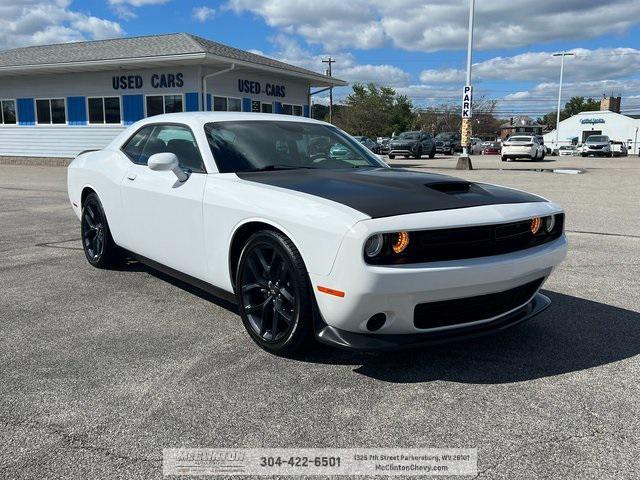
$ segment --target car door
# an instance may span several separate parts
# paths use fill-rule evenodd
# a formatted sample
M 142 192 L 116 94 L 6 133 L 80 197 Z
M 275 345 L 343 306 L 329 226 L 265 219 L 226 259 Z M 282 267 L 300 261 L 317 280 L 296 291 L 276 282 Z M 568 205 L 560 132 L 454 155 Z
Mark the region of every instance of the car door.
M 138 131 L 123 148 L 123 153 L 129 157 L 131 164 L 121 186 L 121 196 L 125 220 L 124 247 L 140 255 L 194 277 L 203 279 L 205 272 L 205 258 L 202 205 L 207 175 L 197 143 L 189 127 L 179 124 L 157 124 Z M 147 161 L 152 154 L 170 152 L 177 156 L 181 168 L 189 173 L 188 179 L 181 183 L 172 171 L 153 171 L 148 168 Z

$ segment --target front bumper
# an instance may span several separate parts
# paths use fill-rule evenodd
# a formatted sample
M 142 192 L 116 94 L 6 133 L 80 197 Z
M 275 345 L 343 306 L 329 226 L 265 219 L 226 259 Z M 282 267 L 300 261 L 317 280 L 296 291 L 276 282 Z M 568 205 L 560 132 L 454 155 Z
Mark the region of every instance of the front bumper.
M 550 306 L 551 300 L 543 294 L 537 293 L 529 303 L 514 311 L 489 322 L 449 330 L 411 334 L 369 334 L 348 332 L 331 326 L 326 326 L 315 333 L 320 342 L 333 346 L 346 349 L 354 349 L 364 351 L 378 351 L 407 349 L 469 339 L 500 331 L 516 325 L 537 315 Z
M 536 247 L 505 254 L 467 259 L 388 266 L 378 266 L 366 264 L 363 257 L 363 241 L 373 233 L 397 231 L 405 229 L 416 230 L 501 223 L 562 212 L 559 207 L 549 202 L 537 202 L 524 204 L 496 205 L 413 214 L 362 221 L 355 225 L 345 237 L 329 275 L 310 274 L 319 311 L 323 321 L 330 328 L 324 336 L 335 330 L 368 335 L 409 335 L 424 334 L 434 329 L 418 328 L 414 323 L 414 311 L 417 304 L 462 299 L 506 291 L 549 276 L 553 270 L 566 257 L 567 241 L 564 235 L 553 241 Z M 387 316 L 384 325 L 373 333 L 367 329 L 367 321 L 379 312 Z M 318 285 L 345 292 L 343 298 L 318 292 Z M 461 322 L 446 329 L 452 333 L 484 318 L 470 318 L 468 323 Z

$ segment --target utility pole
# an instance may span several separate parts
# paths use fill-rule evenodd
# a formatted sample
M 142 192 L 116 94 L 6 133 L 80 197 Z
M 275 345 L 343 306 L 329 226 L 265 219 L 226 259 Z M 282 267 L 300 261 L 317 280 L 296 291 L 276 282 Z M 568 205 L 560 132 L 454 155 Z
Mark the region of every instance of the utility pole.
M 328 63 L 327 76 L 331 77 L 332 75 L 332 64 L 336 62 L 335 61 L 330 55 L 327 59 L 323 59 L 321 63 Z M 332 118 L 333 96 L 333 85 L 331 85 L 329 89 L 330 94 L 329 113 L 329 123 L 332 123 Z
M 576 54 L 569 52 L 561 52 L 552 54 L 554 57 L 561 56 L 561 64 L 560 75 L 559 88 L 557 110 L 556 135 L 556 141 L 555 139 L 556 148 L 559 153 L 559 126 L 560 122 L 561 100 L 562 92 L 563 78 L 564 62 L 565 56 L 573 56 Z
M 472 166 L 471 160 L 469 154 L 469 147 L 471 143 L 472 127 L 472 96 L 471 75 L 472 59 L 473 37 L 474 16 L 475 0 L 470 0 L 469 20 L 468 29 L 467 62 L 466 69 L 466 83 L 463 91 L 462 114 L 462 125 L 461 140 L 463 151 L 457 162 L 456 169 L 471 170 Z

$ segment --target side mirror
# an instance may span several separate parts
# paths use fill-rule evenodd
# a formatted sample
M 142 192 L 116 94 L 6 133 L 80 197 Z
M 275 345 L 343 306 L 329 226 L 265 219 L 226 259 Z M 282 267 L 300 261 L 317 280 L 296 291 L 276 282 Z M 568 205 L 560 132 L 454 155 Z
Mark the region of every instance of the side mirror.
M 180 168 L 178 158 L 174 153 L 168 152 L 152 154 L 148 160 L 148 168 L 155 171 L 172 171 L 181 183 L 188 179 L 188 175 Z

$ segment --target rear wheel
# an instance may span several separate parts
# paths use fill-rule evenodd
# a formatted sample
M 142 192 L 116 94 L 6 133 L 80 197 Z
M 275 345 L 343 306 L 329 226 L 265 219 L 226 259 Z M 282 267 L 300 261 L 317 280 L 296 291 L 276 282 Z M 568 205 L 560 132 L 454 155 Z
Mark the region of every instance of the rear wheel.
M 110 268 L 116 266 L 121 263 L 123 256 L 122 252 L 119 247 L 115 244 L 111 235 L 106 216 L 98 196 L 94 193 L 90 193 L 86 198 L 82 204 L 81 225 L 81 234 L 83 247 L 86 258 L 91 265 L 97 268 Z
M 250 237 L 243 249 L 236 274 L 236 294 L 241 318 L 246 329 L 253 340 L 262 348 L 275 354 L 285 355 L 294 353 L 311 337 L 313 320 L 312 315 L 313 306 L 310 291 L 310 284 L 304 263 L 297 249 L 287 237 L 278 232 L 266 230 L 257 233 Z

